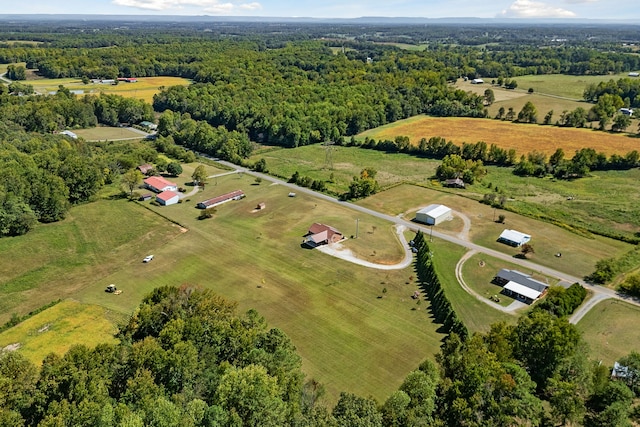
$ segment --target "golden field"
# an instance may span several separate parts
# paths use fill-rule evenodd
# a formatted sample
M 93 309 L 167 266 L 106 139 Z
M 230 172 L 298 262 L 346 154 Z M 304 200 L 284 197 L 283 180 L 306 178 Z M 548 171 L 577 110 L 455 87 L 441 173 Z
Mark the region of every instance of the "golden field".
M 422 138 L 441 137 L 458 145 L 483 141 L 489 145 L 494 144 L 505 149 L 515 149 L 519 156 L 535 150 L 549 154 L 553 153 L 557 148 L 562 148 L 569 157 L 580 148 L 592 148 L 607 155 L 616 154 L 625 154 L 631 151 L 640 149 L 640 139 L 636 135 L 623 133 L 619 134 L 588 129 L 565 128 L 531 124 L 518 124 L 501 120 L 465 118 L 443 118 L 418 116 L 364 132 L 359 137 L 368 137 L 378 140 L 393 139 L 397 136 L 408 136 L 412 144 L 417 145 Z

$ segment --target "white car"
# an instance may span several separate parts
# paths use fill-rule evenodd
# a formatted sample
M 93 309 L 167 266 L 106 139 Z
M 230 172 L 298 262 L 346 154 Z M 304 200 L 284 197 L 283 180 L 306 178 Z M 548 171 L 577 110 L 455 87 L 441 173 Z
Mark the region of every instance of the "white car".
M 154 255 L 150 255 L 146 256 L 143 260 L 143 263 L 147 263 L 151 261 L 152 259 L 153 261 Z

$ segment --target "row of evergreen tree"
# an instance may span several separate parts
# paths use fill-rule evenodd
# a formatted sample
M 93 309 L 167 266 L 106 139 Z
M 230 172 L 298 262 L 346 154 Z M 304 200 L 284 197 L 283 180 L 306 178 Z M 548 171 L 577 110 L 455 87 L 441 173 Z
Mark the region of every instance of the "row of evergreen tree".
M 435 321 L 442 324 L 445 332 L 457 334 L 462 340 L 466 340 L 469 336 L 469 331 L 462 321 L 457 315 L 444 291 L 432 260 L 433 255 L 423 233 L 419 231 L 414 238 L 414 246 L 417 250 L 416 265 L 416 269 L 421 288 L 426 294 L 431 304 L 431 308 Z

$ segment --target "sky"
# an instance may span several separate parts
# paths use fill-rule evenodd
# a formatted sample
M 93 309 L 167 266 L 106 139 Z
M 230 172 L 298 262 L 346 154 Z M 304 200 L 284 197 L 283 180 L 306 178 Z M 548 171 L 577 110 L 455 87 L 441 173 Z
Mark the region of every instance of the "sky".
M 22 14 L 105 14 L 128 15 L 198 15 L 335 18 L 378 17 L 414 17 L 431 18 L 466 17 L 489 18 L 530 18 L 597 19 L 640 19 L 640 0 L 492 0 L 488 1 L 476 0 L 326 0 L 319 1 L 303 0 L 28 0 L 12 2 L 10 9 L 6 9 L 1 13 Z M 0 0 L 2 4 L 9 0 Z

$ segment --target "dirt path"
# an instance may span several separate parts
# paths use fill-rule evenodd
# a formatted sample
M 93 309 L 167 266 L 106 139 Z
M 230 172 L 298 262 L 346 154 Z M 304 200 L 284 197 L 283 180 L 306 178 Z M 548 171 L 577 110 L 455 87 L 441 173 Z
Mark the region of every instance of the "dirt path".
M 454 211 L 454 214 L 458 216 L 462 219 L 464 224 L 463 229 L 458 235 L 457 235 L 459 239 L 468 241 L 469 239 L 470 241 L 469 236 L 471 226 L 471 222 L 468 216 L 460 212 Z
M 320 246 L 316 248 L 320 252 L 363 266 L 383 270 L 403 269 L 410 266 L 413 260 L 413 255 L 404 236 L 405 227 L 401 225 L 396 225 L 396 232 L 405 251 L 405 258 L 399 263 L 390 265 L 374 263 L 359 258 L 349 249 L 345 248 L 339 243 L 328 245 Z

